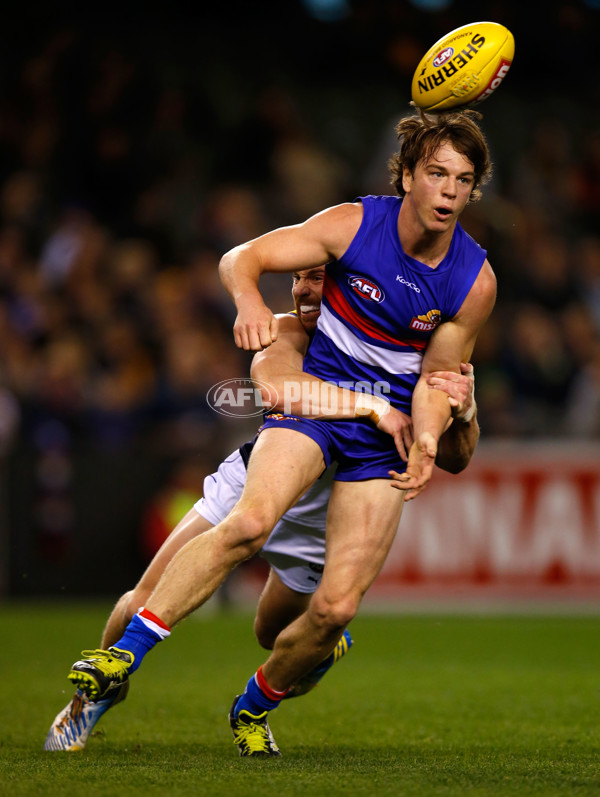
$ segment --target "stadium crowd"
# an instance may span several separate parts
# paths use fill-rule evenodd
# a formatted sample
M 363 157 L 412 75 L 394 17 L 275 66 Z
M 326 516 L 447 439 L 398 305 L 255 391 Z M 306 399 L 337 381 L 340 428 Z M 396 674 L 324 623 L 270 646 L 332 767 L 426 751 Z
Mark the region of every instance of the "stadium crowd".
M 308 59 L 298 43 L 280 42 L 274 53 L 257 52 L 251 68 L 245 71 L 249 48 L 243 29 L 228 33 L 226 53 L 218 39 L 219 17 L 190 34 L 183 21 L 161 30 L 160 19 L 147 20 L 143 32 L 125 23 L 119 28 L 73 22 L 36 27 L 26 43 L 17 37 L 5 53 L 0 102 L 0 452 L 65 438 L 78 446 L 148 450 L 179 458 L 200 452 L 216 463 L 256 425 L 222 419 L 205 402 L 208 388 L 220 380 L 248 373 L 249 359 L 232 344 L 233 306 L 219 284 L 217 265 L 222 252 L 273 227 L 302 220 L 316 210 L 369 193 L 393 193 L 380 165 L 394 149 L 393 124 L 408 108 L 410 76 L 421 54 L 437 37 L 463 21 L 446 14 L 432 24 L 403 3 L 378 14 L 358 2 L 353 20 L 337 27 L 344 70 L 327 44 L 326 24 L 306 21 L 298 5 L 290 4 L 291 24 L 306 26 L 315 41 Z M 481 109 L 497 169 L 483 200 L 466 211 L 462 224 L 487 250 L 499 281 L 498 305 L 478 341 L 474 357 L 481 437 L 600 437 L 600 119 L 569 104 L 573 99 L 554 84 L 552 101 L 535 103 L 526 95 L 533 78 L 521 78 L 530 60 L 511 14 L 501 20 L 516 30 L 516 62 L 501 91 Z M 575 3 L 558 3 L 548 17 L 574 38 L 589 35 L 590 11 Z M 266 289 L 275 312 L 289 309 L 289 280 L 270 277 Z M 361 30 L 367 35 L 360 66 L 349 63 Z

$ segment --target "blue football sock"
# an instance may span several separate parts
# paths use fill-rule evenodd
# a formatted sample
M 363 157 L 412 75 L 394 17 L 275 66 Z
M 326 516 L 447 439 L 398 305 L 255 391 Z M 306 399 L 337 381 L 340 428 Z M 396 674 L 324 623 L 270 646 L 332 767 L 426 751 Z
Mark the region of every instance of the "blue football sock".
M 237 716 L 241 710 L 248 710 L 252 715 L 257 716 L 261 714 L 265 711 L 269 711 L 277 708 L 287 691 L 278 692 L 269 687 L 265 680 L 260 667 L 258 672 L 250 678 L 243 694 L 236 703 L 234 710 L 234 715 Z
M 129 651 L 133 654 L 134 660 L 128 669 L 130 674 L 136 671 L 140 665 L 144 657 L 156 644 L 164 639 L 165 635 L 160 633 L 147 625 L 137 613 L 129 623 L 122 638 L 111 647 L 121 650 Z

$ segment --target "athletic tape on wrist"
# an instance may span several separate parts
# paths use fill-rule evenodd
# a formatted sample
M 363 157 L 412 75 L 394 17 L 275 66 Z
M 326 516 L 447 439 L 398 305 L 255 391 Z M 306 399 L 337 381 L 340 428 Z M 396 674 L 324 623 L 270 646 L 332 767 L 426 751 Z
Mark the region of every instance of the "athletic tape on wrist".
M 386 415 L 390 410 L 390 403 L 381 397 L 366 393 L 358 393 L 356 397 L 354 415 L 356 417 L 366 418 L 370 420 L 377 426 L 382 417 Z
M 469 409 L 466 414 L 459 418 L 460 421 L 466 424 L 472 420 L 475 415 L 477 408 L 475 401 L 473 401 Z
M 468 424 L 472 419 L 477 411 L 477 407 L 475 399 L 474 376 L 474 370 L 471 365 L 471 372 L 465 375 L 472 377 L 471 392 L 471 406 L 467 412 L 462 416 L 457 419 L 463 423 Z

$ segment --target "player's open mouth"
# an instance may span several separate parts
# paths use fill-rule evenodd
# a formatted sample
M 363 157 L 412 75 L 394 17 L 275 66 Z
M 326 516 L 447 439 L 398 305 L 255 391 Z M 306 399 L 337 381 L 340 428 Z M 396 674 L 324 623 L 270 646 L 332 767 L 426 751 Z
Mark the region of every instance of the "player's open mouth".
M 452 214 L 452 213 L 451 209 L 442 207 L 439 207 L 434 209 L 436 214 L 442 218 L 446 218 Z
M 302 315 L 314 315 L 320 313 L 320 307 L 311 305 L 301 305 L 300 310 Z

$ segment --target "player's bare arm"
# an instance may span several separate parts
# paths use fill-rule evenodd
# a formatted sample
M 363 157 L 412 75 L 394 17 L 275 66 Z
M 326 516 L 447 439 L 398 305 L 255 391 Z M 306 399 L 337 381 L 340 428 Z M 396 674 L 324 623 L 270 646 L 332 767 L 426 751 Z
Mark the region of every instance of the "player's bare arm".
M 261 392 L 263 401 L 269 410 L 315 419 L 337 420 L 363 418 L 392 436 L 401 457 L 406 461 L 413 441 L 412 424 L 410 417 L 391 406 L 387 400 L 380 396 L 359 393 L 327 382 L 303 371 L 303 359 L 309 343 L 309 337 L 296 317 L 289 314 L 279 316 L 279 337 L 271 346 L 255 355 L 251 368 L 251 374 Z
M 427 383 L 430 388 L 444 391 L 448 396 L 449 403 L 452 409 L 452 418 L 468 421 L 467 414 L 470 418 L 476 411 L 474 395 L 474 369 L 470 363 L 461 363 L 461 374 L 450 371 L 439 371 L 431 373 L 427 378 Z
M 362 205 L 358 203 L 346 203 L 322 211 L 300 224 L 277 229 L 227 252 L 220 261 L 219 270 L 222 283 L 235 303 L 238 313 L 234 326 L 234 338 L 237 346 L 245 350 L 258 351 L 270 345 L 277 339 L 278 321 L 264 302 L 258 287 L 261 274 L 271 272 L 290 272 L 314 267 L 339 257 L 345 252 L 359 227 L 362 219 Z
M 297 316 L 288 313 L 275 316 L 279 325 L 279 335 L 277 341 L 270 347 L 255 354 L 251 367 L 251 377 L 257 381 L 266 382 L 276 387 L 283 383 L 283 380 L 292 374 L 295 376 L 302 371 L 304 354 L 305 356 L 310 340 L 309 336 Z
M 455 318 L 439 326 L 432 336 L 425 353 L 421 376 L 413 392 L 412 409 L 414 442 L 411 448 L 406 474 L 392 473 L 392 486 L 407 490 L 404 500 L 412 500 L 421 492 L 430 480 L 437 454 L 438 442 L 451 417 L 451 409 L 446 395 L 440 391 L 432 390 L 427 386 L 427 380 L 433 372 L 446 370 L 460 373 L 460 363 L 470 359 L 478 333 L 493 309 L 496 295 L 496 280 L 490 265 L 486 260 L 474 284 Z
M 452 418 L 450 426 L 440 437 L 435 464 L 442 469 L 454 474 L 461 472 L 467 467 L 474 453 L 480 434 L 479 426 L 476 415 L 476 405 L 474 395 L 474 367 L 468 363 L 461 363 L 461 374 L 450 371 L 435 372 L 428 377 L 427 382 L 429 388 L 445 392 L 451 407 Z

